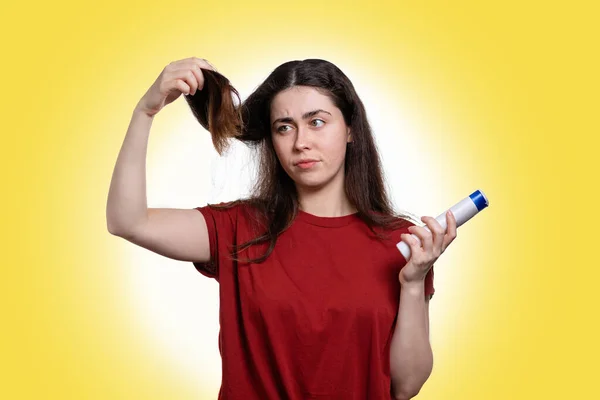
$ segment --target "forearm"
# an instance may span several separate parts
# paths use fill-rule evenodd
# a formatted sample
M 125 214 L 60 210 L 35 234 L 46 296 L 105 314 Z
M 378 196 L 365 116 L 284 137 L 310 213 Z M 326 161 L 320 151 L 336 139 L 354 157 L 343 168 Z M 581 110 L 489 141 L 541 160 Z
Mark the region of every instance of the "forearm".
M 416 395 L 431 374 L 433 363 L 433 357 L 429 337 L 428 305 L 425 296 L 423 283 L 401 288 L 398 316 L 390 347 L 390 366 L 393 391 L 398 399 L 409 399 Z
M 129 126 L 115 165 L 110 185 L 107 203 L 106 214 L 108 230 L 114 234 L 122 233 L 144 220 L 147 216 L 146 177 L 146 161 L 149 133 L 154 118 L 135 108 Z

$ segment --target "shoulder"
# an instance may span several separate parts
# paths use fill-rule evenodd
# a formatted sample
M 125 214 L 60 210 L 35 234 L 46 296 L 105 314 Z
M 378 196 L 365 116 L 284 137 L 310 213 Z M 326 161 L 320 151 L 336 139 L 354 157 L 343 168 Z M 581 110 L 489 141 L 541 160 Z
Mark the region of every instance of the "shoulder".
M 216 219 L 221 219 L 225 218 L 231 222 L 236 223 L 250 224 L 259 223 L 264 220 L 265 213 L 263 204 L 259 201 L 254 199 L 237 199 L 237 200 L 215 203 L 210 203 L 202 207 L 196 207 L 199 211 Z
M 419 225 L 417 217 L 408 213 L 401 213 L 387 214 L 379 212 L 373 212 L 370 214 L 376 218 L 379 222 L 377 226 L 373 226 L 373 229 L 376 233 L 381 235 L 379 238 L 387 242 L 389 240 L 395 243 L 401 241 L 401 235 L 404 233 L 409 233 L 408 228 L 411 226 Z
M 371 214 L 373 216 L 384 223 L 383 229 L 389 231 L 405 230 L 411 226 L 418 225 L 419 221 L 418 217 L 412 214 L 404 212 L 403 213 L 385 214 L 380 212 L 372 211 Z
M 258 202 L 254 200 L 250 199 L 237 199 L 237 200 L 215 203 L 209 203 L 202 207 L 197 207 L 197 209 L 208 209 L 215 212 L 229 213 L 250 212 L 257 212 L 260 210 L 260 206 Z

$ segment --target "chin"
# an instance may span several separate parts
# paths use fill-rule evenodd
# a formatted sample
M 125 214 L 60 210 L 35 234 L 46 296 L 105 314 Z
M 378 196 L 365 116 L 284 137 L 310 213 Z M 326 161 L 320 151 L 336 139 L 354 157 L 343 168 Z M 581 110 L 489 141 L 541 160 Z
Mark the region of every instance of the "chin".
M 317 177 L 296 177 L 293 179 L 297 187 L 298 186 L 303 188 L 312 189 L 318 189 L 326 185 L 328 181 L 325 179 Z

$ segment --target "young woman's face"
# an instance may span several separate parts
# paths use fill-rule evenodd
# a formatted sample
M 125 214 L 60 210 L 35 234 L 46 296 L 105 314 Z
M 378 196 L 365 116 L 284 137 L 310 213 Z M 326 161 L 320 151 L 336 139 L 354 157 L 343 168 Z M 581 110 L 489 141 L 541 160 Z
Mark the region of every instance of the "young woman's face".
M 336 178 L 344 180 L 344 163 L 347 143 L 351 141 L 350 130 L 344 120 L 342 113 L 333 103 L 329 97 L 318 92 L 315 88 L 304 86 L 296 86 L 279 93 L 274 97 L 271 106 L 271 131 L 272 139 L 277 156 L 283 168 L 296 184 L 308 188 L 315 188 L 322 187 Z

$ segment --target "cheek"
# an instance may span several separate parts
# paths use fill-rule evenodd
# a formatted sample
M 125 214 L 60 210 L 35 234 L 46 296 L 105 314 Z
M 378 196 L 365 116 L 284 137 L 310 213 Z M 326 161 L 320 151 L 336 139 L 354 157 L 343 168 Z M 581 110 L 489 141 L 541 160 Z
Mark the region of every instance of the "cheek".
M 272 134 L 271 139 L 271 143 L 273 147 L 273 148 L 277 154 L 280 154 L 280 146 L 277 140 L 275 140 L 275 138 Z
M 328 153 L 332 156 L 330 156 L 332 161 L 336 163 L 338 163 L 343 162 L 346 152 L 346 146 L 345 142 L 338 142 L 336 141 L 335 143 L 331 143 L 328 147 Z
M 286 152 L 283 147 L 282 144 L 277 142 L 273 140 L 272 143 L 273 143 L 273 147 L 275 151 L 277 157 L 280 161 L 281 164 L 285 166 L 286 164 L 287 157 Z

